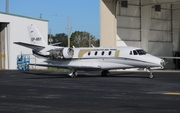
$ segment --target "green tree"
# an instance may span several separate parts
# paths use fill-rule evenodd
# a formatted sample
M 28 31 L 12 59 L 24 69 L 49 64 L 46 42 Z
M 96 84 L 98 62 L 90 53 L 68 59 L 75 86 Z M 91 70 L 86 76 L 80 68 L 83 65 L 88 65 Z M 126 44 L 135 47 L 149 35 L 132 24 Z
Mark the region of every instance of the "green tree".
M 95 47 L 99 47 L 100 43 L 100 40 L 98 39 L 94 39 L 92 43 Z
M 76 31 L 72 33 L 71 36 L 70 41 L 71 43 L 70 44 L 71 46 L 80 47 L 89 47 L 89 45 L 93 44 L 95 46 L 99 46 L 99 42 L 100 41 L 96 40 L 95 36 L 94 36 L 87 32 L 83 31 Z
M 67 47 L 68 45 L 68 41 L 67 43 L 68 39 L 67 41 L 68 37 L 65 33 L 60 33 L 58 34 L 54 35 L 56 36 L 51 35 L 51 39 L 50 40 L 50 35 L 48 35 L 48 41 L 52 41 L 51 44 L 62 42 L 61 46 Z
M 96 47 L 100 46 L 99 45 L 99 39 L 96 39 L 95 36 L 94 36 L 87 32 L 83 31 L 76 31 L 71 34 L 70 42 L 71 48 L 72 46 L 79 47 L 90 47 L 88 46 L 92 44 Z M 62 43 L 61 46 L 67 47 L 68 45 L 68 36 L 64 33 L 58 33 L 60 34 L 56 34 L 55 36 L 48 34 L 48 44 L 52 44 L 61 42 Z

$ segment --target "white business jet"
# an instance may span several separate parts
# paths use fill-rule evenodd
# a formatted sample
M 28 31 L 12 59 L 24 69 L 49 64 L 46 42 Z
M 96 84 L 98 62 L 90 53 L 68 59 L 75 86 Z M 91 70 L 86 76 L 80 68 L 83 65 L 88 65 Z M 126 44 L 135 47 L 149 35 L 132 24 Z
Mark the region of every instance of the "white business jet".
M 109 70 L 116 69 L 140 68 L 147 69 L 147 70 L 150 74 L 149 78 L 153 78 L 152 69 L 163 69 L 165 64 L 164 60 L 154 56 L 146 53 L 143 49 L 134 47 L 95 47 L 83 48 L 60 47 L 53 45 L 47 45 L 44 40 L 37 28 L 36 26 L 32 25 L 27 27 L 28 28 L 30 36 L 30 43 L 18 42 L 13 42 L 16 44 L 32 49 L 33 54 L 37 57 L 40 58 L 45 58 L 44 62 L 48 63 L 46 64 L 29 64 L 32 65 L 50 67 L 64 68 L 68 68 L 72 71 L 69 74 L 70 77 L 76 77 L 77 75 L 77 71 L 82 70 L 87 71 L 102 70 L 101 75 L 106 77 L 108 73 L 109 75 Z

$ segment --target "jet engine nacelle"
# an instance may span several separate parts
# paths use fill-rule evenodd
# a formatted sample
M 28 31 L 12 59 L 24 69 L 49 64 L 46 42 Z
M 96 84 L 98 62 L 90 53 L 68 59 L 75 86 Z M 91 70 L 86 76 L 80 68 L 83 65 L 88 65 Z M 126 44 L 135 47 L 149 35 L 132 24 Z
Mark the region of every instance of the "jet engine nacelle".
M 73 57 L 74 53 L 74 52 L 73 48 L 61 48 L 57 49 L 54 49 L 50 50 L 50 56 L 49 54 L 50 58 L 57 59 L 69 59 Z

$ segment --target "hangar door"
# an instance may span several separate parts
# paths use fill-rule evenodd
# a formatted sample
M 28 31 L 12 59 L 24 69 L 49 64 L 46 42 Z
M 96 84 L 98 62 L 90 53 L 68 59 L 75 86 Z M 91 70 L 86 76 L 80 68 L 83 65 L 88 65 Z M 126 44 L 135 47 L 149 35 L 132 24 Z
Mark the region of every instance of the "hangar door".
M 173 47 L 175 44 L 173 46 L 173 37 L 174 33 L 176 33 L 178 36 L 178 32 L 173 31 L 175 27 L 179 29 L 179 25 L 177 23 L 179 16 L 179 12 L 175 17 L 173 21 L 173 15 L 176 10 L 173 10 L 173 5 L 168 3 L 159 5 L 152 4 L 148 5 L 142 3 L 145 3 L 145 0 L 128 0 L 128 2 L 127 6 L 123 6 L 123 2 L 119 2 L 117 10 L 117 33 L 120 39 L 117 40 L 123 41 L 129 46 L 133 46 L 142 48 L 146 50 L 148 52 L 154 55 L 161 56 L 172 56 Z M 156 1 L 158 0 L 153 0 Z M 144 31 L 147 30 L 149 31 Z M 154 48 L 157 47 L 159 48 Z
M 5 40 L 7 37 L 7 32 L 6 27 L 7 29 L 7 23 L 0 23 L 0 69 L 5 69 L 5 56 L 6 58 L 5 53 Z

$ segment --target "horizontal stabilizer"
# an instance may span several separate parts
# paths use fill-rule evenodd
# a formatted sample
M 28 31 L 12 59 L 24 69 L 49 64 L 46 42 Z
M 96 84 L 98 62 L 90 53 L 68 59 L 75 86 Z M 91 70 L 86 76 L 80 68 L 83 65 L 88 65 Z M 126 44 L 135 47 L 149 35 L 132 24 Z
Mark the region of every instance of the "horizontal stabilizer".
M 62 44 L 62 42 L 57 43 L 51 44 L 51 46 L 56 46 Z
M 45 47 L 32 44 L 25 43 L 21 42 L 14 42 L 14 44 L 20 45 L 34 50 L 39 51 L 45 48 Z

